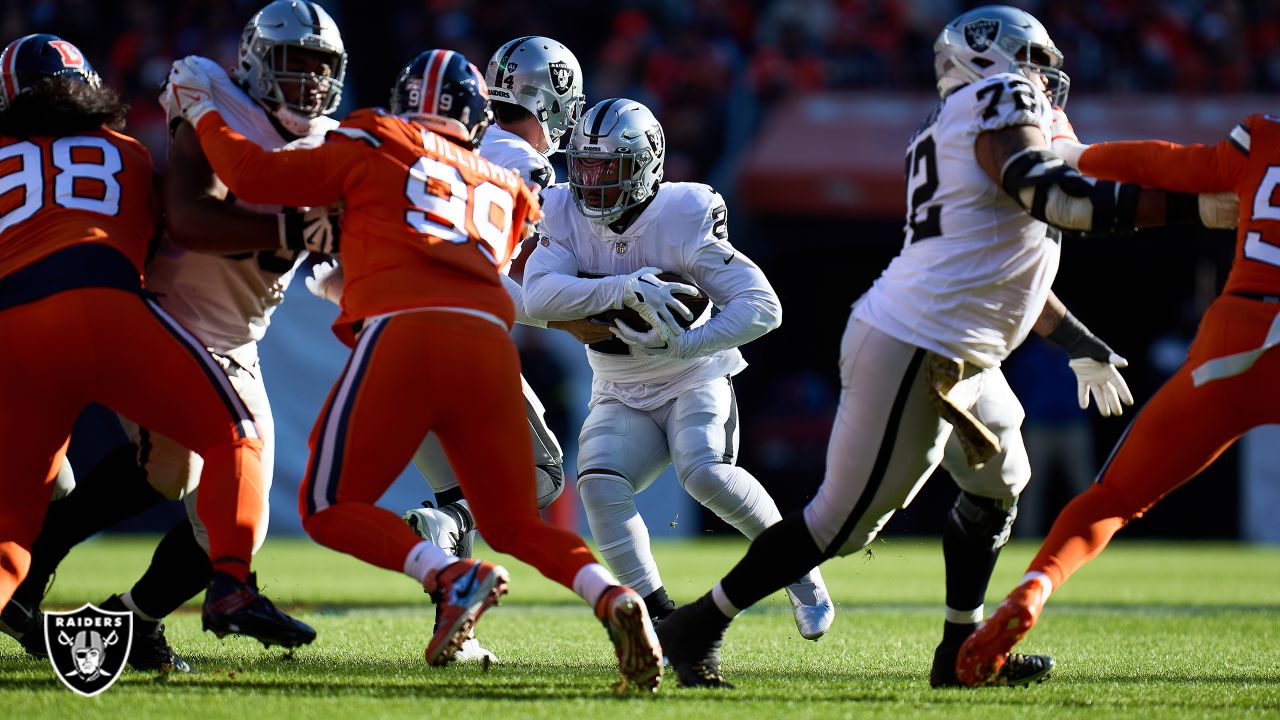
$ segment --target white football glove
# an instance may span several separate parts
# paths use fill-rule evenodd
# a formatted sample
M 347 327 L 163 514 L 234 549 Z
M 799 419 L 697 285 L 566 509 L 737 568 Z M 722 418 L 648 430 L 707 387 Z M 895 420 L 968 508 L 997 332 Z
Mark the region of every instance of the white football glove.
M 304 250 L 331 255 L 340 254 L 340 217 L 338 212 L 326 207 L 302 208 L 301 209 L 287 208 L 277 215 L 280 247 L 291 250 Z
M 682 359 L 683 335 L 674 337 L 664 338 L 654 325 L 654 329 L 643 332 L 634 330 L 620 320 L 614 320 L 614 327 L 608 328 L 611 333 L 628 345 L 639 349 L 641 353 L 654 357 L 664 357 L 676 359 Z
M 311 275 L 305 278 L 305 285 L 312 294 L 340 306 L 345 282 L 345 276 L 342 268 L 337 260 L 330 259 L 323 262 L 317 263 L 313 266 Z
M 1128 367 L 1128 360 L 1112 352 L 1107 361 L 1103 362 L 1086 357 L 1080 357 L 1069 360 L 1069 366 L 1076 375 L 1078 383 L 1078 406 L 1083 410 L 1088 408 L 1090 395 L 1094 399 L 1101 415 L 1109 417 L 1113 415 L 1118 416 L 1123 413 L 1123 405 L 1134 405 L 1134 399 L 1125 381 L 1117 369 Z
M 656 276 L 663 271 L 652 267 L 644 267 L 627 276 L 623 286 L 622 299 L 624 305 L 634 310 L 655 330 L 664 341 L 682 335 L 684 331 L 670 310 L 674 308 L 689 322 L 695 318 L 685 305 L 673 295 L 678 294 L 697 295 L 699 290 L 686 284 L 662 281 Z
M 1198 195 L 1198 203 L 1200 219 L 1206 228 L 1233 229 L 1237 227 L 1239 215 L 1239 198 L 1235 192 L 1222 192 L 1220 193 L 1203 193 Z
M 196 60 L 194 55 L 174 61 L 168 76 L 168 89 L 183 117 L 194 127 L 205 114 L 216 109 L 213 102 L 211 89 L 212 83 L 205 70 Z
M 1064 111 L 1059 107 L 1055 107 L 1053 111 L 1053 118 L 1050 130 L 1050 139 L 1051 151 L 1063 158 L 1072 168 L 1078 168 L 1080 157 L 1089 145 L 1081 143 Z

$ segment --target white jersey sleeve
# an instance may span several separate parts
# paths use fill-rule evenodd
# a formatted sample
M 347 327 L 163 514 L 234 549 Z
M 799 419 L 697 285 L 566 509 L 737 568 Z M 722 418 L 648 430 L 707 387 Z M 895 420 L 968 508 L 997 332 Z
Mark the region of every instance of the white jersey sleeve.
M 525 267 L 524 300 L 525 311 L 532 317 L 544 321 L 581 319 L 610 309 L 622 309 L 623 276 L 595 277 L 579 277 L 582 271 L 565 225 L 566 213 L 579 214 L 573 205 L 567 185 L 557 185 L 543 193 L 544 230 Z
M 546 157 L 535 149 L 524 139 L 495 125 L 487 130 L 478 151 L 480 156 L 494 164 L 511 170 L 516 173 L 527 183 L 535 185 L 542 191 L 556 183 L 555 170 Z
M 1036 89 L 1026 77 L 1012 73 L 1002 73 L 980 80 L 974 84 L 971 104 L 967 110 L 973 114 L 974 127 L 978 133 L 994 131 L 1016 126 L 1031 126 L 1040 128 L 1052 122 L 1052 107 L 1043 92 Z M 1048 135 L 1044 145 L 1048 146 Z

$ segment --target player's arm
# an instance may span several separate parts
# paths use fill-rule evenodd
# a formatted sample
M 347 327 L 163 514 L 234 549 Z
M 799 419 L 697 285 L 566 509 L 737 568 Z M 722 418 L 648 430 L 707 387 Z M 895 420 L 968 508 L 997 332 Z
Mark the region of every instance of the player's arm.
M 1124 405 L 1133 405 L 1134 399 L 1118 369 L 1127 367 L 1127 360 L 1115 353 L 1106 343 L 1096 336 L 1068 310 L 1055 293 L 1050 292 L 1041 313 L 1033 327 L 1033 331 L 1060 346 L 1067 352 L 1070 366 L 1078 379 L 1078 401 L 1081 409 L 1087 409 L 1091 395 L 1103 416 L 1122 415 Z

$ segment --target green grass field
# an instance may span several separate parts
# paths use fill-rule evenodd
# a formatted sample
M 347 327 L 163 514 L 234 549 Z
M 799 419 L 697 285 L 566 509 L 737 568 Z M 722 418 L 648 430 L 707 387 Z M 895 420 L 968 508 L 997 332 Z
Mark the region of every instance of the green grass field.
M 0 706 L 3 718 L 287 718 L 367 720 L 378 717 L 498 718 L 796 718 L 818 717 L 939 718 L 1243 718 L 1280 717 L 1280 549 L 1223 544 L 1155 544 L 1119 542 L 1059 592 L 1023 649 L 1056 655 L 1059 668 L 1048 683 L 1024 689 L 930 690 L 925 678 L 941 626 L 942 570 L 940 548 L 935 540 L 895 538 L 875 544 L 875 558 L 861 555 L 829 563 L 824 569 L 840 613 L 830 635 L 815 644 L 798 638 L 782 594 L 741 617 L 731 630 L 725 648 L 725 672 L 739 689 L 723 692 L 680 689 L 672 681 L 655 697 L 617 699 L 609 691 L 616 674 L 606 633 L 574 596 L 511 558 L 500 558 L 513 573 L 512 594 L 479 625 L 479 637 L 502 658 L 488 673 L 473 664 L 430 669 L 420 658 L 433 616 L 429 604 L 412 582 L 302 541 L 273 540 L 256 563 L 266 593 L 318 628 L 319 640 L 291 657 L 244 639 L 219 640 L 201 631 L 195 606 L 170 619 L 169 639 L 197 670 L 193 675 L 159 677 L 127 671 L 115 686 L 92 700 L 74 695 L 59 683 L 48 664 L 20 656 L 15 643 L 0 635 Z M 67 559 L 45 606 L 77 606 L 126 588 L 149 560 L 153 539 L 111 539 L 86 544 Z M 669 590 L 678 601 L 691 601 L 738 558 L 744 546 L 740 540 L 658 545 L 656 550 Z M 992 604 L 1015 582 L 1035 547 L 1016 543 L 1006 550 L 992 586 Z

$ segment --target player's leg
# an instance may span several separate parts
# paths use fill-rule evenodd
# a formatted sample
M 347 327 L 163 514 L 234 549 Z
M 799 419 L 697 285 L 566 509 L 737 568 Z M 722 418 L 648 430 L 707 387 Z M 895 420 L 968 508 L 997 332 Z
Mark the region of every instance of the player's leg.
M 669 463 L 667 439 L 662 429 L 647 412 L 636 410 L 612 398 L 597 398 L 582 426 L 579 439 L 577 491 L 599 553 L 619 581 L 640 594 L 651 617 L 656 620 L 666 616 L 675 606 L 664 586 L 652 553 L 648 530 L 635 505 L 634 495 L 652 484 Z
M 532 388 L 522 375 L 520 379 L 526 414 L 533 450 L 536 485 L 536 500 L 539 509 L 545 508 L 560 497 L 564 487 L 563 452 L 557 439 L 545 422 L 545 408 Z
M 781 588 L 831 556 L 855 552 L 870 543 L 896 509 L 904 506 L 941 460 L 944 441 L 950 431 L 933 407 L 923 369 L 924 351 L 896 340 L 851 318 L 841 345 L 842 396 L 829 443 L 824 483 L 802 513 L 790 514 L 757 536 L 740 562 L 709 593 L 695 603 L 678 609 L 661 625 L 663 645 L 684 684 L 717 685 L 724 681 L 718 676 L 719 645 L 725 629 L 734 615 Z
M 730 377 L 720 378 L 681 394 L 665 413 L 665 426 L 673 460 L 681 485 L 696 500 L 749 539 L 753 539 L 782 518 L 773 499 L 753 475 L 736 465 L 739 437 L 738 409 Z M 812 568 L 797 581 L 786 586 L 799 632 L 805 639 L 816 640 L 826 633 L 834 619 L 834 608 L 818 568 Z

